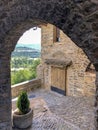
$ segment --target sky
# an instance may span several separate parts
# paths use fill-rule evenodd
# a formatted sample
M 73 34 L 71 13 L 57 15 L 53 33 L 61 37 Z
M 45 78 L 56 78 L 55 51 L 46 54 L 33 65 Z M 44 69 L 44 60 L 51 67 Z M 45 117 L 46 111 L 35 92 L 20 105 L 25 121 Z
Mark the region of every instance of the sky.
M 41 44 L 41 28 L 37 28 L 37 30 L 34 30 L 34 28 L 32 28 L 30 29 L 23 34 L 18 41 L 17 44 Z

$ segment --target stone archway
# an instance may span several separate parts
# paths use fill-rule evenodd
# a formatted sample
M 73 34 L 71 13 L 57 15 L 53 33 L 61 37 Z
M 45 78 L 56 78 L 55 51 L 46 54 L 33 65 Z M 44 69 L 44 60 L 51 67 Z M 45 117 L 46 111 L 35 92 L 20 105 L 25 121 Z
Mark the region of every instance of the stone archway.
M 97 74 L 96 83 L 97 88 L 96 91 L 96 122 L 96 129 L 98 129 L 98 76 L 98 42 L 97 44 L 98 36 L 98 2 L 95 0 L 86 0 L 88 1 L 80 0 L 43 0 L 21 0 L 10 0 L 6 1 L 1 1 L 0 4 L 0 78 L 1 76 L 0 83 L 0 110 L 4 116 L 0 117 L 0 128 L 3 130 L 6 128 L 7 130 L 11 130 L 11 103 L 10 98 L 11 100 L 10 87 L 10 55 L 16 44 L 17 39 L 18 39 L 23 32 L 24 31 L 34 25 L 34 23 L 32 23 L 32 19 L 43 21 L 53 24 L 58 27 L 72 39 L 86 54 L 90 60 L 94 65 L 97 72 L 95 73 Z

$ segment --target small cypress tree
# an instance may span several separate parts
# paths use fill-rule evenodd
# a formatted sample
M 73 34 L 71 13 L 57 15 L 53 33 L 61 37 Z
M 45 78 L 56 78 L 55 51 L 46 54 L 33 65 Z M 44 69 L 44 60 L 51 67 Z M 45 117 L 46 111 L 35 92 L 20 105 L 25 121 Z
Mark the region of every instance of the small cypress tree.
M 24 114 L 28 113 L 30 104 L 30 102 L 28 98 L 27 92 L 22 92 L 19 96 L 17 102 L 17 107 L 22 114 Z

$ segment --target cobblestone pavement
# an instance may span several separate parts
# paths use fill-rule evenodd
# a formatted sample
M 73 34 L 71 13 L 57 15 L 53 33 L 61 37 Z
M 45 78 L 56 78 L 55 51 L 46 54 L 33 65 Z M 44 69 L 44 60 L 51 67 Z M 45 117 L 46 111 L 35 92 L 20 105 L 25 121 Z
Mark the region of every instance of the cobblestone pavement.
M 80 129 L 72 124 L 69 123 L 65 121 L 59 117 L 51 113 L 49 113 L 45 112 L 45 113 L 38 114 L 38 116 L 34 117 L 32 124 L 33 125 L 29 128 L 25 129 L 26 130 L 80 130 Z M 13 130 L 19 130 L 17 128 L 13 128 Z
M 35 97 L 44 99 L 50 111 L 51 112 L 46 111 L 46 112 L 41 113 L 34 117 L 32 127 L 25 130 L 94 130 L 94 98 L 88 97 L 75 97 L 63 96 L 54 92 L 49 91 L 41 89 L 40 90 L 36 90 L 29 94 L 29 98 L 31 99 Z M 13 128 L 13 130 L 18 130 L 14 128 Z

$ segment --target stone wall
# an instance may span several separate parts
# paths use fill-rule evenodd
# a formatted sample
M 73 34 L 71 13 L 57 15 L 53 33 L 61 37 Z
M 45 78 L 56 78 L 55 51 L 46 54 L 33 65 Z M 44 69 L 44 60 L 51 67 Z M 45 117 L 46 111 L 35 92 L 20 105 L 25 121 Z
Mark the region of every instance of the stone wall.
M 72 61 L 72 64 L 66 68 L 67 70 L 66 85 L 67 95 L 74 96 L 90 96 L 95 95 L 95 72 L 91 73 L 90 71 L 86 72 L 86 69 L 88 65 L 90 62 L 89 60 L 82 50 L 73 43 L 70 38 L 68 38 L 61 30 L 60 33 L 60 42 L 53 43 L 53 25 L 47 24 L 47 26 L 42 26 L 42 65 L 39 66 L 43 66 L 43 69 L 39 69 L 40 71 L 37 73 L 40 73 L 41 75 L 41 70 L 42 71 L 41 79 L 43 76 L 43 86 L 48 89 L 50 89 L 51 83 L 51 65 L 49 65 L 45 64 L 46 59 L 56 59 L 58 60 L 63 59 Z
M 5 58 L 5 56 L 0 57 L 0 130 L 11 130 L 12 127 L 10 126 L 12 125 L 11 118 L 11 94 L 10 79 L 9 81 L 10 77 L 10 61 L 9 63 L 10 59 L 10 57 L 8 54 Z
M 41 80 L 39 79 L 34 79 L 32 80 L 27 81 L 17 84 L 13 85 L 11 88 L 12 94 L 12 98 L 13 98 L 17 97 L 20 93 L 20 92 L 24 91 L 31 92 L 33 90 L 41 87 Z

